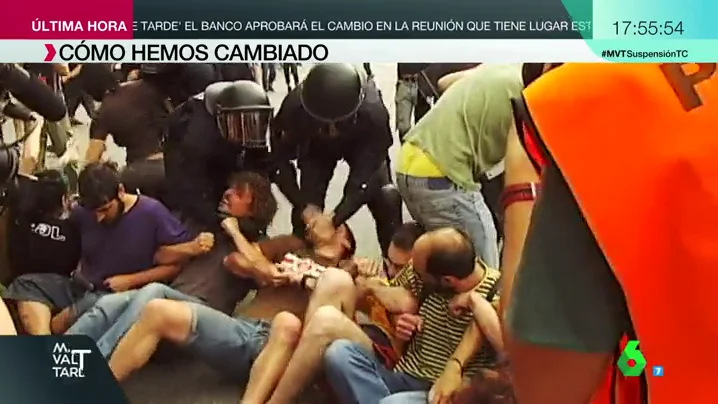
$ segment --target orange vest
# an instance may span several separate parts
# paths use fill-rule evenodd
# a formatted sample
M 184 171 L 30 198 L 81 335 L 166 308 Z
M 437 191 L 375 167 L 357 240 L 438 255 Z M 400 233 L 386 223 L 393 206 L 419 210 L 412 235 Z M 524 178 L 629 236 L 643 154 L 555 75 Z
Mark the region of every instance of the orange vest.
M 562 171 L 598 243 L 625 293 L 633 326 L 648 364 L 645 371 L 648 391 L 637 393 L 618 384 L 618 404 L 647 402 L 651 404 L 710 403 L 715 401 L 714 387 L 718 376 L 718 368 L 700 350 L 710 352 L 718 339 L 718 307 L 715 303 L 715 289 L 718 284 L 718 74 L 715 64 L 567 64 L 548 73 L 525 90 L 526 105 L 537 130 L 537 135 Z M 665 377 L 652 377 L 653 365 L 664 366 Z M 610 394 L 598 392 L 596 402 L 610 403 Z M 676 282 L 676 271 L 684 271 Z M 624 378 L 631 382 L 641 378 Z

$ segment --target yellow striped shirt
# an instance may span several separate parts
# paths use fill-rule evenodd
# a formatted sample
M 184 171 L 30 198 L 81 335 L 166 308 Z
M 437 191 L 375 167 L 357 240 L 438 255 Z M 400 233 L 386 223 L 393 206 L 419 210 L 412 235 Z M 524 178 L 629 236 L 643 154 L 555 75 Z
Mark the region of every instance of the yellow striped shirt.
M 455 351 L 469 326 L 473 320 L 473 316 L 470 312 L 458 317 L 451 314 L 448 308 L 449 302 L 454 295 L 441 293 L 430 293 L 423 298 L 419 310 L 419 314 L 423 321 L 423 329 L 413 337 L 395 369 L 396 370 L 433 383 L 442 373 L 449 359 Z M 495 364 L 495 353 L 488 343 L 465 365 L 464 376 L 471 378 L 480 368 L 492 368 Z M 409 290 L 416 296 L 421 298 L 423 293 L 423 283 L 411 266 L 406 266 L 391 283 L 395 286 L 402 286 Z M 500 272 L 491 268 L 485 268 L 485 275 L 475 289 L 485 298 L 500 278 Z

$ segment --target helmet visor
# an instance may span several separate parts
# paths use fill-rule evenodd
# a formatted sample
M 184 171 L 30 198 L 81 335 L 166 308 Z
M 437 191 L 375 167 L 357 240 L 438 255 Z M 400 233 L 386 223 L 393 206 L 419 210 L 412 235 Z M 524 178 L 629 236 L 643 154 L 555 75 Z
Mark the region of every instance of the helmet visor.
M 264 148 L 268 146 L 268 130 L 274 114 L 272 107 L 260 107 L 247 109 L 220 110 L 216 116 L 218 127 L 223 137 L 233 144 L 248 148 Z

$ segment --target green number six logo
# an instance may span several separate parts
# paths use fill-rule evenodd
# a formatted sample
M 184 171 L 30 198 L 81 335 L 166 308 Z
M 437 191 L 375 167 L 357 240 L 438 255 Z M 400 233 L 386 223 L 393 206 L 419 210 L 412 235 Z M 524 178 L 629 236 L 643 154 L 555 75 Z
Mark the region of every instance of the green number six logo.
M 631 340 L 627 344 L 618 360 L 617 365 L 624 376 L 631 377 L 640 376 L 645 368 L 647 363 L 641 351 L 638 349 L 639 341 L 635 340 Z

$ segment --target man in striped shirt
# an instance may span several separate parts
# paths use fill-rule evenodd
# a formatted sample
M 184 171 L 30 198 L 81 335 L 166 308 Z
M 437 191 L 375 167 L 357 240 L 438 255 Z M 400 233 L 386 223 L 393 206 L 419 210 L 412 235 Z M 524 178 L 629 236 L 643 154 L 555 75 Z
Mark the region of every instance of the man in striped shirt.
M 495 292 L 495 286 L 500 276 L 499 272 L 476 261 L 473 245 L 467 234 L 455 229 L 443 228 L 426 234 L 417 241 L 414 248 L 413 264 L 404 269 L 388 287 L 374 286 L 370 292 L 384 302 L 399 302 L 406 299 L 419 299 L 420 305 L 411 330 L 413 334 L 402 357 L 393 369 L 386 368 L 369 345 L 359 340 L 339 339 L 330 344 L 324 354 L 325 374 L 342 403 L 377 403 L 394 394 L 409 391 L 431 391 L 430 395 L 449 396 L 461 386 L 463 378 L 473 376 L 480 368 L 493 366 L 496 356 L 488 344 L 483 344 L 470 313 L 452 315 L 448 305 L 455 295 L 474 290 L 485 298 L 491 298 Z

